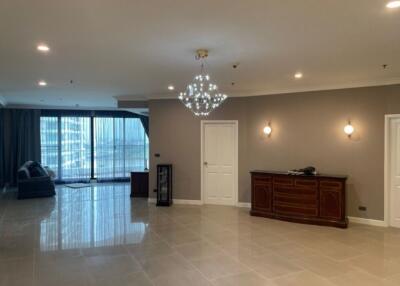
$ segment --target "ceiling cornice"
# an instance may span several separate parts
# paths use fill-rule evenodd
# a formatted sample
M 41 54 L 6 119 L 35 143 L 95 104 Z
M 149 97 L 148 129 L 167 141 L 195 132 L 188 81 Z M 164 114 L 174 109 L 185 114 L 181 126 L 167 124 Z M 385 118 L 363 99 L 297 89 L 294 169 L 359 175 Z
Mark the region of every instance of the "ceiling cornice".
M 312 87 L 298 88 L 293 88 L 285 89 L 285 88 L 273 90 L 268 92 L 257 92 L 244 95 L 247 92 L 242 92 L 238 91 L 230 95 L 227 93 L 229 97 L 245 97 L 262 96 L 282 94 L 292 94 L 308 92 L 324 91 L 345 89 L 362 88 L 375 87 L 392 85 L 396 85 L 400 84 L 400 77 L 396 78 L 384 79 L 372 81 L 362 81 L 354 83 L 348 84 L 339 84 L 316 86 Z M 147 96 L 148 100 L 171 99 L 178 99 L 177 95 L 171 96 L 161 96 L 158 94 L 155 95 Z M 128 100 L 135 101 L 133 94 L 130 99 L 126 97 L 124 101 Z

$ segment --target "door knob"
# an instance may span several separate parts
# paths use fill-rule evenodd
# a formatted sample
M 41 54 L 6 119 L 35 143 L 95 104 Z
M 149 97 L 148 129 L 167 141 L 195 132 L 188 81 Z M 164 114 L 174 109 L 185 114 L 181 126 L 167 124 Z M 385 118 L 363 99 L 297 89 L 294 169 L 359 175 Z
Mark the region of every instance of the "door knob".
M 208 162 L 204 162 L 204 165 L 207 166 L 208 164 Z

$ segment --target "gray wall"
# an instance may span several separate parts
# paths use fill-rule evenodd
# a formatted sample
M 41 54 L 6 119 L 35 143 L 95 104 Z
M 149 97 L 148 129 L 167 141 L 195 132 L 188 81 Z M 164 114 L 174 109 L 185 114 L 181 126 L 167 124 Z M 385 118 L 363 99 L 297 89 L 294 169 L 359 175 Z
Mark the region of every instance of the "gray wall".
M 326 91 L 237 98 L 231 98 L 220 108 L 212 113 L 206 120 L 239 120 L 239 201 L 250 202 L 250 180 L 249 171 L 253 169 L 284 170 L 312 165 L 321 172 L 348 175 L 348 215 L 376 219 L 383 219 L 384 153 L 384 114 L 400 113 L 400 85 Z M 196 117 L 177 100 L 151 100 L 149 104 L 150 118 L 150 195 L 154 197 L 153 191 L 156 187 L 156 164 L 161 163 L 172 163 L 174 168 L 174 198 L 200 200 L 200 118 Z M 351 121 L 356 130 L 351 140 L 344 134 L 343 128 L 347 120 Z M 269 120 L 274 131 L 269 139 L 263 136 L 262 129 Z M 357 207 L 361 205 L 368 207 L 366 212 L 360 212 Z M 154 153 L 161 153 L 161 158 L 154 157 Z

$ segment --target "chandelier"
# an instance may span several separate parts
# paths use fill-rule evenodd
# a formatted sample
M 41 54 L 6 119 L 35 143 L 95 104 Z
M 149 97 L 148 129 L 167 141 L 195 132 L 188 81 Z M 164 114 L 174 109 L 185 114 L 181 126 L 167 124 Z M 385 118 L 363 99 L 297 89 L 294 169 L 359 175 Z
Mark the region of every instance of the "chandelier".
M 204 68 L 204 62 L 208 55 L 208 51 L 203 49 L 199 49 L 196 53 L 196 60 L 201 60 L 201 73 L 195 76 L 192 82 L 188 84 L 185 92 L 181 92 L 178 97 L 184 105 L 188 108 L 197 116 L 208 116 L 211 111 L 212 111 L 221 105 L 227 97 L 227 95 L 218 92 L 218 88 L 216 84 L 212 83 L 209 75 L 205 73 Z

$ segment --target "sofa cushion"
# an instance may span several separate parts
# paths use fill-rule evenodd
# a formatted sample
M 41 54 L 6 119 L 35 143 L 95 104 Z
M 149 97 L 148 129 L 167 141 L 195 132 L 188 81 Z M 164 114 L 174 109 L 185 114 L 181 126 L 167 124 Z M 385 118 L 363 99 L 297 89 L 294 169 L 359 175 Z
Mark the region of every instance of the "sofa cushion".
M 29 172 L 31 177 L 41 177 L 48 176 L 47 172 L 45 171 L 41 165 L 37 162 L 32 162 L 28 167 Z
M 27 167 L 24 166 L 22 167 L 18 170 L 18 180 L 25 180 L 29 178 L 30 178 L 29 171 Z

